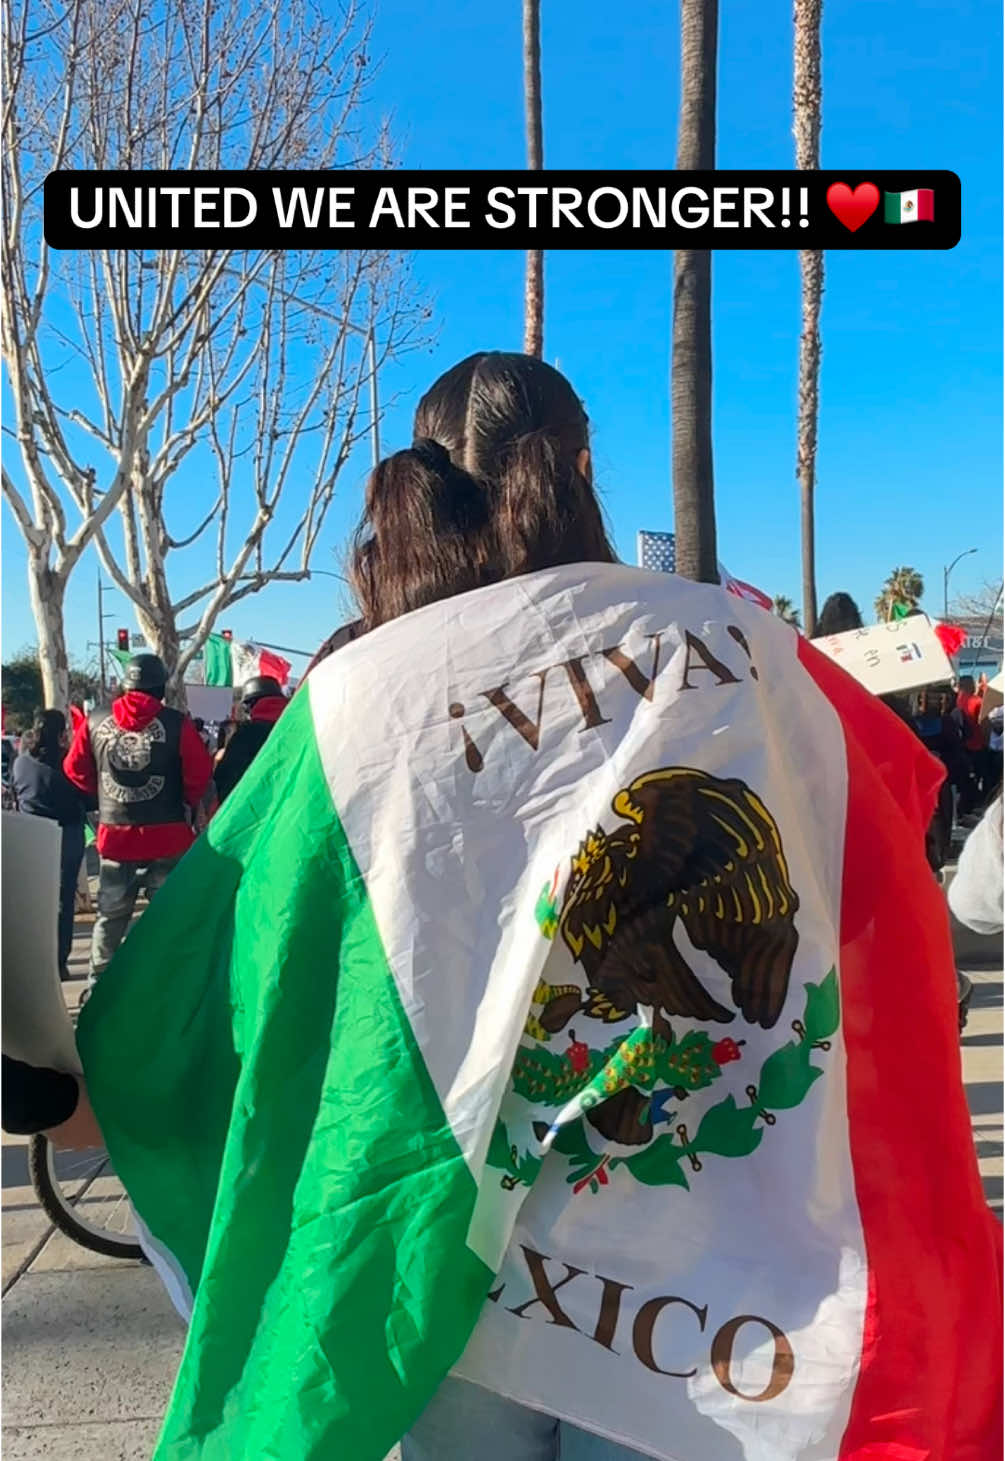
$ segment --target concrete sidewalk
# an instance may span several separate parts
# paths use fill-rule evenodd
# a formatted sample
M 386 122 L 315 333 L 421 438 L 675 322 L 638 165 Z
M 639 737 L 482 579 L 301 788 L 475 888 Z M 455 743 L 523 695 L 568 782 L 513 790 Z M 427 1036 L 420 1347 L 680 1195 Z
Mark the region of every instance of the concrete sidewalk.
M 184 1330 L 151 1268 L 92 1255 L 52 1230 L 28 1186 L 25 1140 L 3 1137 L 3 1442 L 5 1461 L 147 1461 L 151 1454 L 183 1345 Z M 976 985 L 968 1027 L 962 1042 L 963 1067 L 982 1179 L 990 1205 L 1001 1218 L 1003 1197 L 1002 1051 L 1003 1020 L 1003 975 L 1001 941 L 974 941 L 959 929 L 961 964 Z M 76 979 L 65 987 L 71 1008 L 77 1004 L 85 973 L 90 925 L 81 921 L 70 965 Z

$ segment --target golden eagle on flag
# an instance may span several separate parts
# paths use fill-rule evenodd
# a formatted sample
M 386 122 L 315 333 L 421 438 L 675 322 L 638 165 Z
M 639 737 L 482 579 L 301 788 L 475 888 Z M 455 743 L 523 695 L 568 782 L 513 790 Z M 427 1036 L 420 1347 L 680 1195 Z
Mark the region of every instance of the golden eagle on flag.
M 626 822 L 608 834 L 600 826 L 588 834 L 575 855 L 558 925 L 563 939 L 600 998 L 585 1012 L 614 1021 L 638 1006 L 653 1008 L 655 1030 L 666 1024 L 662 1015 L 728 1023 L 735 1014 L 708 993 L 673 940 L 674 927 L 680 921 L 695 949 L 708 953 L 730 977 L 734 1002 L 746 1021 L 771 1029 L 784 1004 L 798 937 L 794 923 L 799 901 L 791 883 L 777 825 L 762 801 L 741 780 L 718 778 L 696 769 L 676 767 L 641 775 L 615 797 L 611 806 Z

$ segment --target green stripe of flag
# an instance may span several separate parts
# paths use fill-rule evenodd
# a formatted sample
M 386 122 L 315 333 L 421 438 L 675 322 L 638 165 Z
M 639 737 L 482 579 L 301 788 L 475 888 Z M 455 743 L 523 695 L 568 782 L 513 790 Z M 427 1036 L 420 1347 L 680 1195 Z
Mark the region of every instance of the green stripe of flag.
M 884 222 L 889 223 L 901 223 L 901 193 L 884 192 Z
M 232 658 L 230 642 L 221 635 L 209 635 L 203 651 L 205 674 L 204 683 L 208 686 L 229 686 L 233 684 Z
M 239 1458 L 379 1461 L 417 1415 L 466 1344 L 493 1276 L 465 1242 L 477 1191 L 434 1090 L 386 960 L 365 887 L 333 807 L 316 745 L 309 692 L 296 697 L 241 785 L 167 882 L 100 981 L 82 1016 L 78 1038 L 91 1095 L 112 1159 L 143 1221 L 198 1289 L 184 1357 L 156 1456 L 158 1461 L 235 1461 Z M 163 978 L 163 948 L 172 947 L 172 978 Z

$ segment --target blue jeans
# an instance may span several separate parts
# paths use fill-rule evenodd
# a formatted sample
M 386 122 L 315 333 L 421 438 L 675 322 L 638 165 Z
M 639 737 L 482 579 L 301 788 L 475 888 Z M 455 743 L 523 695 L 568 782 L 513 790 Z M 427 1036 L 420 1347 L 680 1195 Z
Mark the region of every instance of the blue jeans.
M 641 1453 L 505 1399 L 480 1386 L 448 1376 L 401 1445 L 402 1461 L 560 1461 L 649 1461 Z
M 74 927 L 75 901 L 79 872 L 85 849 L 84 823 L 80 822 L 62 827 L 61 836 L 60 899 L 58 925 L 58 960 L 61 978 L 65 973 L 72 947 Z

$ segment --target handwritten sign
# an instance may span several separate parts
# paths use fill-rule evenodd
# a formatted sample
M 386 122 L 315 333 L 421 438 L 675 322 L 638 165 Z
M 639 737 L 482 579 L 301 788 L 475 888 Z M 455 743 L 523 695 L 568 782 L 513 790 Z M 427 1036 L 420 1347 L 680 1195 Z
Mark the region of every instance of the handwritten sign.
M 872 626 L 812 640 L 814 646 L 840 665 L 865 687 L 877 695 L 899 692 L 950 680 L 953 674 L 952 666 L 927 616 L 915 615 L 903 620 Z

